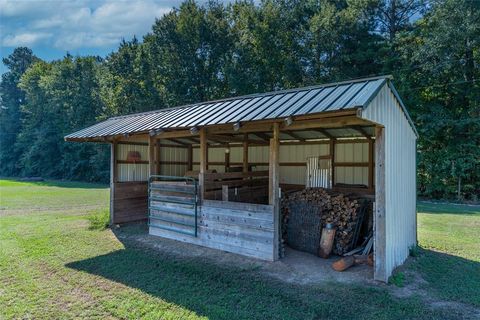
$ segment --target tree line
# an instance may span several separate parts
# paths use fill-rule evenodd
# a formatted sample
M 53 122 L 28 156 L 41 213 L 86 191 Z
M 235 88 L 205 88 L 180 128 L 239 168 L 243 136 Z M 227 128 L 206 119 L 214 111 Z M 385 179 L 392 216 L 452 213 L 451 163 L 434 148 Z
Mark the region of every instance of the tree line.
M 0 111 L 0 176 L 32 176 L 106 182 L 109 176 L 108 147 L 97 144 L 72 144 L 63 141 L 63 136 L 111 116 L 151 110 L 231 96 L 282 89 L 383 74 L 392 74 L 396 85 L 419 131 L 418 150 L 418 186 L 420 194 L 436 198 L 476 199 L 480 193 L 480 2 L 472 0 L 311 0 L 264 0 L 259 5 L 247 0 L 226 4 L 212 1 L 202 5 L 190 0 L 156 20 L 150 32 L 140 40 L 122 41 L 117 50 L 105 57 L 66 55 L 63 59 L 47 62 L 37 58 L 29 48 L 20 47 L 2 61 L 9 70 L 2 75 L 0 87 L 1 106 Z

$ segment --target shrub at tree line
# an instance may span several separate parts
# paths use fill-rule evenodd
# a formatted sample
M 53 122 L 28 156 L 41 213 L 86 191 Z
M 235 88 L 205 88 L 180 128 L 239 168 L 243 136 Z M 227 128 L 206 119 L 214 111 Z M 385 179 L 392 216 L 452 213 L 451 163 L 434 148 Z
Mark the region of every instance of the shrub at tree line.
M 111 116 L 151 110 L 230 96 L 283 89 L 381 74 L 393 74 L 396 85 L 419 131 L 418 150 L 418 186 L 420 194 L 436 198 L 457 198 L 475 199 L 480 194 L 480 68 L 480 2 L 472 0 L 396 0 L 332 1 L 267 0 L 257 4 L 246 1 L 224 4 L 213 2 L 203 5 L 188 1 L 157 20 L 143 40 L 122 41 L 118 49 L 105 58 L 95 57 L 74 57 L 68 54 L 63 59 L 49 62 L 39 60 L 29 48 L 20 47 L 2 61 L 10 70 L 2 75 L 0 119 L 0 176 L 34 176 L 108 182 L 109 156 L 108 146 L 90 143 L 76 144 L 63 142 L 64 135 Z

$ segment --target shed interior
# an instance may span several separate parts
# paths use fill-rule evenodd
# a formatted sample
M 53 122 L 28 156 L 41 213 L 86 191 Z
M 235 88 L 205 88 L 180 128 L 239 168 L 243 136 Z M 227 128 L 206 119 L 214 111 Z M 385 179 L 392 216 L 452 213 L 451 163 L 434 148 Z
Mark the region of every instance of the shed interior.
M 340 191 L 374 194 L 374 158 L 375 130 L 374 126 L 357 126 L 355 127 L 327 129 L 280 131 L 279 165 L 280 169 L 280 185 L 284 191 L 303 189 L 307 186 L 331 188 Z M 211 173 L 254 172 L 269 171 L 269 143 L 272 136 L 272 132 L 256 132 L 249 134 L 239 134 L 207 136 L 208 147 L 206 169 Z M 156 160 L 155 173 L 168 176 L 192 176 L 197 178 L 200 171 L 200 142 L 197 136 L 166 139 L 155 139 Z M 121 138 L 116 144 L 116 182 L 139 182 L 148 180 L 150 174 L 149 157 L 149 137 L 132 137 Z M 234 182 L 225 185 L 233 185 L 229 191 L 237 189 L 236 197 L 229 197 L 229 201 L 256 203 L 268 203 L 248 196 L 242 197 L 238 196 L 240 190 L 246 190 L 262 185 L 265 180 L 261 176 L 251 185 L 238 185 Z M 325 160 L 318 163 L 319 169 L 326 169 L 327 177 L 311 177 L 307 176 L 307 163 L 310 158 Z M 216 183 L 206 189 L 210 191 L 217 191 L 206 194 L 205 199 L 222 200 L 221 183 Z M 141 159 L 128 160 L 128 155 L 134 152 L 139 152 Z M 268 181 L 264 185 L 264 189 L 268 191 Z M 319 181 L 310 180 L 315 178 Z
M 187 136 L 177 136 L 163 139 L 161 134 L 124 136 L 114 143 L 114 180 L 115 184 L 114 223 L 119 223 L 147 218 L 148 204 L 148 180 L 151 175 L 179 177 L 190 177 L 197 180 L 202 179 L 201 168 L 201 152 L 206 153 L 201 194 L 202 202 L 209 201 L 209 205 L 229 210 L 232 203 L 271 205 L 271 145 L 275 135 L 274 131 L 237 132 L 233 130 L 227 133 L 204 134 L 206 150 L 202 150 L 200 133 L 191 133 Z M 331 128 L 321 125 L 317 128 L 294 130 L 285 125 L 278 133 L 278 170 L 279 198 L 283 200 L 307 188 L 322 188 L 330 190 L 331 194 L 347 195 L 360 203 L 367 198 L 372 205 L 375 193 L 375 126 L 370 123 Z M 319 246 L 322 229 L 326 222 L 338 222 L 331 210 L 315 222 L 307 218 L 312 215 L 320 216 L 318 206 L 315 210 L 286 217 L 285 211 L 292 211 L 292 201 L 295 202 L 294 210 L 303 199 L 294 199 L 287 204 L 280 201 L 280 224 L 279 257 L 283 257 L 294 249 L 318 255 L 318 247 L 312 251 L 312 240 Z M 347 237 L 350 242 L 344 245 L 340 251 L 333 248 L 334 253 L 344 253 L 362 244 L 370 236 L 367 224 L 373 224 L 371 208 L 363 221 L 355 221 L 356 217 L 348 216 L 352 225 L 356 222 L 361 224 L 357 235 Z M 154 228 L 162 236 L 174 237 L 172 230 L 186 231 L 190 228 L 174 223 L 170 218 L 150 224 L 166 229 L 160 231 Z M 254 221 L 253 230 L 239 232 L 234 236 L 241 236 L 242 232 L 259 239 L 266 236 L 257 232 L 263 221 Z M 254 243 L 254 250 L 260 249 L 260 253 L 239 251 L 244 254 L 265 258 L 261 243 Z M 286 235 L 290 223 L 300 229 L 293 235 Z M 344 228 L 340 231 L 355 233 L 355 227 Z M 221 246 L 218 248 L 235 252 L 239 250 Z M 238 245 L 245 247 L 252 245 L 243 241 Z M 265 249 L 267 252 L 272 244 L 270 240 Z M 185 234 L 179 240 L 186 241 Z M 169 196 L 179 194 L 168 192 Z M 259 213 L 251 212 L 254 217 Z M 291 219 L 298 219 L 293 224 Z

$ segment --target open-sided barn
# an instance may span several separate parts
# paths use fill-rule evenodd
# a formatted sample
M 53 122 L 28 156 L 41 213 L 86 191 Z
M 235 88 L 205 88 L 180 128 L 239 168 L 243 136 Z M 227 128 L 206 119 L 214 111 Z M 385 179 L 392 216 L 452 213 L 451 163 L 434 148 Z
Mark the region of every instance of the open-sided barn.
M 249 95 L 112 118 L 66 136 L 67 141 L 89 141 L 111 143 L 111 223 L 120 223 L 148 219 L 150 234 L 272 261 L 281 258 L 286 219 L 281 216 L 281 199 L 293 190 L 300 190 L 309 187 L 319 187 L 347 194 L 355 193 L 373 201 L 373 222 L 374 279 L 386 281 L 394 268 L 404 262 L 411 246 L 416 244 L 416 130 L 389 77 L 377 77 L 267 93 Z

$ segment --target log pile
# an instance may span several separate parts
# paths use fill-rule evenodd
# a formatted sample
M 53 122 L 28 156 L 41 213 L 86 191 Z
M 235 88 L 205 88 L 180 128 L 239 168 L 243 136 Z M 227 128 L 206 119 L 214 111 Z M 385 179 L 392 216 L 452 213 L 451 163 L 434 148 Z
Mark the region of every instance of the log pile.
M 358 234 L 357 224 L 361 223 L 359 214 L 363 205 L 367 205 L 364 199 L 354 195 L 348 196 L 342 193 L 322 188 L 308 188 L 303 190 L 283 195 L 281 206 L 282 216 L 282 243 L 286 242 L 288 238 L 287 231 L 292 208 L 299 207 L 294 205 L 299 202 L 308 203 L 309 206 L 317 209 L 309 211 L 320 216 L 321 226 L 310 226 L 321 232 L 321 227 L 328 223 L 333 223 L 336 228 L 335 238 L 333 248 L 333 253 L 337 255 L 342 255 L 351 250 L 355 244 L 355 238 Z

